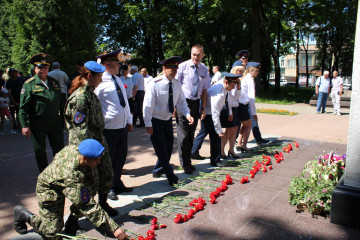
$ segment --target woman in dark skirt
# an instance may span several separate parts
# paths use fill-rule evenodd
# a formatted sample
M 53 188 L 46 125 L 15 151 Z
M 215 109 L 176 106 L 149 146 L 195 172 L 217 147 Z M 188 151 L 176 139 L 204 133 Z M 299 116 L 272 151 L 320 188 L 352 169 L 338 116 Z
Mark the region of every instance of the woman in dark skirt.
M 221 139 L 221 158 L 225 159 L 231 156 L 236 159 L 238 158 L 234 151 L 234 146 L 236 137 L 236 133 L 239 125 L 238 104 L 238 100 L 240 96 L 240 83 L 235 86 L 235 87 L 232 91 L 228 92 L 226 102 L 224 107 L 220 114 L 220 121 L 223 128 L 226 128 L 224 138 Z M 229 148 L 227 156 L 225 153 L 225 146 L 229 141 Z M 231 106 L 232 111 L 232 115 L 228 115 L 230 111 L 227 110 L 226 104 L 230 108 Z M 236 69 L 232 69 L 231 73 L 238 74 L 240 75 L 242 73 L 237 72 Z

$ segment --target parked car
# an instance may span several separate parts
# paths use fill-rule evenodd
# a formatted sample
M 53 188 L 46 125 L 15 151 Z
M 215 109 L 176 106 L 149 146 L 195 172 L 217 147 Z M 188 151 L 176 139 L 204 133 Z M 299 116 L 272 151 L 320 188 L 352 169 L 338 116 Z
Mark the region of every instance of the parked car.
M 281 80 L 280 81 L 280 86 L 283 86 L 287 84 L 288 83 L 287 80 L 283 79 Z

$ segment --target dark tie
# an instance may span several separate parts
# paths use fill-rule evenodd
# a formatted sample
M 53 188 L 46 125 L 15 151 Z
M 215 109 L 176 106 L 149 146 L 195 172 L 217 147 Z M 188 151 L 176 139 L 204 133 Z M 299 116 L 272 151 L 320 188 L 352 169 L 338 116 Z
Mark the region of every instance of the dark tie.
M 228 98 L 228 92 L 226 95 L 225 102 L 225 106 L 227 115 L 229 116 L 229 111 Z
M 195 70 L 194 71 L 193 86 L 193 96 L 196 100 L 197 97 L 198 91 L 198 75 L 197 68 L 198 68 L 195 64 L 194 66 Z
M 120 87 L 117 82 L 113 74 L 112 77 L 112 81 L 114 82 L 118 95 L 120 102 L 120 104 L 124 109 L 126 105 L 125 103 L 125 100 Z
M 173 82 L 169 82 L 169 102 L 168 100 L 169 106 L 169 112 L 172 113 L 174 112 L 173 98 L 172 83 Z

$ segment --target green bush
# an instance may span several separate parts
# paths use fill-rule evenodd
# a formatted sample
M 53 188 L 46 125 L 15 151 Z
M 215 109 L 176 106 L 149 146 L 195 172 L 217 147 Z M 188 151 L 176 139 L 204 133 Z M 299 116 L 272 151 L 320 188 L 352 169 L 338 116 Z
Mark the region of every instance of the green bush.
M 305 88 L 285 87 L 281 87 L 281 91 L 280 94 L 276 93 L 275 91 L 275 87 L 270 85 L 268 89 L 262 88 L 261 90 L 261 94 L 257 95 L 256 98 L 256 102 L 259 103 L 281 104 L 287 104 L 304 103 L 308 103 L 315 92 L 314 88 Z

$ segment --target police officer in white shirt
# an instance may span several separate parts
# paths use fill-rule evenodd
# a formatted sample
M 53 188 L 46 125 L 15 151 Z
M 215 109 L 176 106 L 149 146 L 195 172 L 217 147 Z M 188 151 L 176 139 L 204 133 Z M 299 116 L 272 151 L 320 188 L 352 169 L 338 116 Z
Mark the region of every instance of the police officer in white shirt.
M 334 110 L 333 114 L 335 115 L 336 114 L 340 116 L 341 116 L 340 107 L 340 98 L 342 94 L 343 90 L 343 80 L 342 78 L 338 76 L 338 71 L 334 71 L 333 74 L 332 84 L 331 85 L 332 87 L 330 95 L 331 97 L 334 109 Z
M 110 53 L 97 56 L 98 59 L 101 59 L 101 63 L 106 69 L 102 77 L 102 81 L 94 91 L 100 101 L 104 117 L 105 124 L 104 135 L 108 144 L 110 158 L 111 158 L 114 170 L 114 181 L 113 186 L 107 198 L 114 200 L 118 199 L 117 194 L 124 192 L 129 192 L 133 189 L 125 187 L 121 179 L 122 170 L 126 160 L 128 147 L 128 132 L 131 132 L 133 128 L 133 117 L 130 111 L 129 105 L 128 103 L 126 90 L 120 78 L 116 75 L 119 71 L 120 65 L 117 57 L 121 50 L 118 50 Z
M 211 88 L 207 90 L 207 103 L 205 108 L 206 116 L 202 121 L 206 130 L 209 134 L 210 140 L 210 149 L 211 155 L 210 159 L 211 165 L 216 167 L 220 163 L 221 145 L 221 138 L 225 137 L 220 121 L 220 114 L 221 110 L 224 106 L 227 93 L 232 90 L 239 81 L 240 74 L 238 75 L 226 72 L 223 72 L 222 75 L 224 76 L 222 84 L 214 84 Z M 229 111 L 229 115 L 232 115 L 232 109 L 228 106 Z
M 171 186 L 178 182 L 178 177 L 173 172 L 173 170 L 169 163 L 172 154 L 174 137 L 173 135 L 172 116 L 175 109 L 186 117 L 190 124 L 194 124 L 194 119 L 190 116 L 190 112 L 183 92 L 181 88 L 181 83 L 175 79 L 179 63 L 182 62 L 182 58 L 177 56 L 162 61 L 159 63 L 163 65 L 163 74 L 150 82 L 147 88 L 144 99 L 144 106 L 143 108 L 146 131 L 150 136 L 156 154 L 158 158 L 157 162 L 153 170 L 153 177 L 159 177 L 163 174 L 165 174 Z

